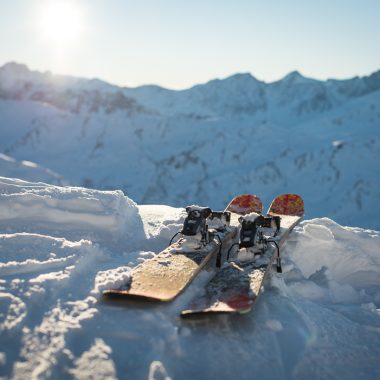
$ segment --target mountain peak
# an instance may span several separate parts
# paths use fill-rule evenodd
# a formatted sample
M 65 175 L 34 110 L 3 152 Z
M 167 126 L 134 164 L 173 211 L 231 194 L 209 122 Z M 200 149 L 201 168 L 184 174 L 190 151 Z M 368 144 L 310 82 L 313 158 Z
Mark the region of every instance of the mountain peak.
M 250 73 L 238 73 L 233 75 L 232 75 L 224 79 L 224 81 L 229 82 L 245 83 L 249 83 L 256 82 L 254 83 L 260 82 Z
M 247 72 L 245 73 L 237 73 L 228 77 L 227 79 L 233 79 L 231 78 L 238 79 L 245 79 L 247 80 L 256 79 L 251 73 Z
M 298 70 L 294 70 L 292 71 L 284 77 L 303 77 L 303 76 Z
M 208 85 L 215 86 L 221 86 L 226 87 L 224 86 L 233 87 L 244 87 L 252 85 L 256 85 L 261 82 L 249 73 L 239 73 L 232 75 L 222 79 L 215 79 L 210 81 L 205 84 L 207 87 Z M 195 87 L 202 87 L 205 85 L 197 85 Z
M 30 72 L 29 68 L 24 64 L 22 64 L 15 62 L 8 62 L 1 66 L 0 69 L 1 72 L 12 73 L 16 75 L 24 75 Z
M 296 71 L 293 71 L 288 74 L 283 78 L 280 80 L 283 81 L 287 82 L 296 83 L 309 82 L 311 79 L 304 77 L 299 71 L 295 70 Z
M 3 88 L 9 89 L 15 86 L 17 82 L 22 81 L 28 80 L 32 78 L 34 73 L 30 71 L 28 67 L 24 64 L 13 62 L 9 62 L 0 67 L 0 83 Z

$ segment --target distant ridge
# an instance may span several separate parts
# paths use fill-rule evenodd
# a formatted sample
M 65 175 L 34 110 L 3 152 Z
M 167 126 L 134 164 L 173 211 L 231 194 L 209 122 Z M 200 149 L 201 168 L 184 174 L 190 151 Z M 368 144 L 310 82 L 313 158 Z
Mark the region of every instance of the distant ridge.
M 380 81 L 380 69 L 368 75 L 362 76 L 355 76 L 345 79 L 336 79 L 330 78 L 325 81 L 306 77 L 297 70 L 295 70 L 287 74 L 282 78 L 278 80 L 270 82 L 263 81 L 258 79 L 249 72 L 243 73 L 236 73 L 223 78 L 215 78 L 203 83 L 196 84 L 186 89 L 180 90 L 171 90 L 159 85 L 153 84 L 148 84 L 132 87 L 114 85 L 97 78 L 88 79 L 67 75 L 53 74 L 49 71 L 41 72 L 37 70 L 30 70 L 26 64 L 14 62 L 4 63 L 0 68 L 0 71 L 3 76 L 8 75 L 12 77 L 16 77 L 21 78 L 26 76 L 30 78 L 30 76 L 50 78 L 54 77 L 59 78 L 65 78 L 68 80 L 73 81 L 77 80 L 95 83 L 99 85 L 130 89 L 149 88 L 153 88 L 162 89 L 167 91 L 180 92 L 188 90 L 195 87 L 207 85 L 211 83 L 227 81 L 253 81 L 265 84 L 272 84 L 284 81 L 308 81 L 327 82 L 331 81 L 336 82 L 345 82 L 359 79 L 363 79 L 371 83 Z M 376 89 L 380 87 L 380 85 L 376 85 Z

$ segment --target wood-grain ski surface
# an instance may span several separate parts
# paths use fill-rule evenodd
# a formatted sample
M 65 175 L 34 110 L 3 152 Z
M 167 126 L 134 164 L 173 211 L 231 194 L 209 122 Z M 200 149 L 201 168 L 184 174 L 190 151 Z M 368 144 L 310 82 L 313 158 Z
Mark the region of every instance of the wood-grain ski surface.
M 219 239 L 215 238 L 205 246 L 201 246 L 191 239 L 181 239 L 154 257 L 142 263 L 133 270 L 130 281 L 117 289 L 110 289 L 103 292 L 103 295 L 109 297 L 119 297 L 142 298 L 160 301 L 170 301 L 180 294 L 184 289 L 192 280 L 217 254 L 220 248 L 220 240 L 226 246 L 231 245 L 238 231 L 238 217 L 245 214 L 254 212 L 260 213 L 262 209 L 262 204 L 260 200 L 256 195 L 244 194 L 236 197 L 227 206 L 226 211 L 231 211 L 231 225 L 227 227 L 224 232 L 218 232 Z
M 106 296 L 133 297 L 140 297 L 164 301 L 170 301 L 178 295 L 219 250 L 219 244 L 216 240 L 199 249 L 187 249 L 181 246 L 181 243 L 174 244 L 151 259 L 147 260 L 133 270 L 130 281 L 121 288 L 107 290 L 102 293 Z M 235 236 L 236 228 L 232 227 L 222 236 L 222 241 L 231 239 Z

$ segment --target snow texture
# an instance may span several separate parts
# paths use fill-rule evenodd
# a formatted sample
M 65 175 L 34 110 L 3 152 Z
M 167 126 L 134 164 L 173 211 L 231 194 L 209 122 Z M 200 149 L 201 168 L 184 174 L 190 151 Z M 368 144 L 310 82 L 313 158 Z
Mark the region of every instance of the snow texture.
M 378 231 L 342 226 L 327 217 L 303 221 L 293 232 L 283 253 L 283 274 L 272 273 L 265 285 L 264 290 L 251 313 L 237 316 L 216 316 L 182 320 L 177 316 L 194 296 L 200 295 L 213 272 L 203 271 L 185 291 L 171 303 L 155 303 L 132 301 L 112 301 L 101 298 L 101 291 L 121 284 L 129 279 L 132 268 L 166 247 L 171 234 L 179 230 L 185 214 L 184 210 L 167 206 L 138 206 L 122 193 L 51 185 L 1 178 L 0 211 L 0 377 L 6 379 L 154 379 L 279 379 L 378 379 L 380 375 L 380 254 L 380 235 Z
M 0 221 L 7 221 L 7 232 L 17 231 L 21 228 L 28 232 L 41 232 L 48 233 L 54 236 L 63 232 L 69 228 L 71 240 L 82 236 L 90 237 L 92 241 L 113 240 L 125 240 L 138 237 L 143 238 L 144 234 L 141 221 L 136 204 L 120 191 L 99 191 L 70 187 L 63 188 L 41 183 L 34 183 L 0 177 L 0 206 L 2 210 Z M 133 232 L 125 226 L 137 226 Z

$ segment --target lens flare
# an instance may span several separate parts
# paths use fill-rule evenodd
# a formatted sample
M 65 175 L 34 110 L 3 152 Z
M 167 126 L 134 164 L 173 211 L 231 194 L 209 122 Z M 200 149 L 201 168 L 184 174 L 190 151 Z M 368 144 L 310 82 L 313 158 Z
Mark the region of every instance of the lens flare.
M 83 30 L 83 19 L 81 11 L 78 5 L 73 2 L 61 0 L 54 0 L 47 2 L 40 15 L 39 22 L 39 26 L 43 39 L 60 47 L 67 45 L 73 44 L 81 37 Z

